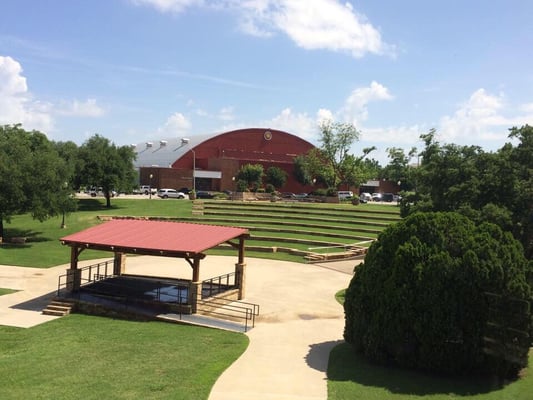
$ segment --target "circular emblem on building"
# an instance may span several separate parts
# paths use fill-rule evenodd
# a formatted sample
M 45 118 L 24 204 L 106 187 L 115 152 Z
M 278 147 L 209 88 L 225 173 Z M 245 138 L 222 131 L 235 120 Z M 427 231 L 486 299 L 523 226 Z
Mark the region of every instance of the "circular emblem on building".
M 264 139 L 266 140 L 270 140 L 272 139 L 272 135 L 271 131 L 268 130 L 264 132 Z

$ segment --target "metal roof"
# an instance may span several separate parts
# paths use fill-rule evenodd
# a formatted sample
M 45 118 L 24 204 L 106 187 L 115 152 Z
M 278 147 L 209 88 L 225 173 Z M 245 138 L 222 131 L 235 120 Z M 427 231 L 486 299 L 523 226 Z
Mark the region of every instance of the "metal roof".
M 169 167 L 177 160 L 189 151 L 205 141 L 221 134 L 220 132 L 214 134 L 194 135 L 186 137 L 181 137 L 167 138 L 155 141 L 150 141 L 144 142 L 134 145 L 134 151 L 137 157 L 134 163 L 135 168 L 144 167 Z M 189 141 L 186 143 L 183 142 L 184 139 Z
M 177 222 L 128 219 L 116 219 L 61 238 L 62 244 L 73 246 L 129 253 L 147 254 L 165 256 L 192 256 L 203 252 L 211 248 L 235 238 L 248 236 L 248 230 L 244 228 Z

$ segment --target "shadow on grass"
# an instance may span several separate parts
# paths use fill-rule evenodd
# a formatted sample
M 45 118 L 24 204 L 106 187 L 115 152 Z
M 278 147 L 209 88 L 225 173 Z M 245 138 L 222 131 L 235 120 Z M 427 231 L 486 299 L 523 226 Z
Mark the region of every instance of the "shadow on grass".
M 4 228 L 4 240 L 2 244 L 2 248 L 5 249 L 24 248 L 31 247 L 31 243 L 42 242 L 47 242 L 55 240 L 53 239 L 42 236 L 43 232 L 26 229 L 10 228 Z M 25 243 L 15 243 L 11 241 L 14 238 L 26 238 Z
M 401 369 L 396 367 L 388 367 L 372 364 L 363 357 L 355 353 L 351 345 L 342 342 L 331 351 L 328 368 L 328 380 L 333 381 L 350 381 L 361 386 L 381 388 L 397 394 L 422 396 L 426 395 L 447 394 L 453 394 L 459 396 L 465 396 L 488 393 L 503 387 L 498 382 L 489 378 L 439 376 L 434 374 L 410 370 Z
M 95 198 L 90 198 L 86 199 L 78 199 L 78 206 L 77 211 L 89 212 L 118 209 L 125 208 L 116 205 L 112 199 L 111 203 L 111 207 L 109 208 L 106 207 L 105 201 L 102 202 L 101 199 Z

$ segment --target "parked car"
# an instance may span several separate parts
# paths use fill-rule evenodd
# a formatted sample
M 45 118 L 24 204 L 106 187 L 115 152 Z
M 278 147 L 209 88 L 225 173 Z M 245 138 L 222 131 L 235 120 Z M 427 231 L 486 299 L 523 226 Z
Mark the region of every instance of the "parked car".
M 351 191 L 338 191 L 338 196 L 339 200 L 350 199 L 353 197 L 353 192 Z
M 372 193 L 372 200 L 375 201 L 382 201 L 382 194 L 380 193 Z
M 392 202 L 394 198 L 394 195 L 391 193 L 384 193 L 382 196 L 382 201 L 387 202 Z
M 185 187 L 178 189 L 178 192 L 181 192 L 185 194 L 189 194 L 191 190 L 189 188 Z
M 97 188 L 96 187 L 92 187 L 89 191 L 90 196 L 93 197 L 100 196 L 104 196 L 104 193 L 102 188 L 101 187 Z M 113 197 L 118 196 L 118 194 L 115 190 L 111 190 L 110 192 L 110 196 Z
M 146 195 L 150 194 L 150 193 L 154 195 L 158 192 L 157 188 L 151 187 L 148 185 L 143 185 L 139 187 L 141 188 L 135 189 L 133 190 L 133 194 L 142 194 Z
M 207 191 L 197 191 L 196 194 L 196 198 L 199 199 L 210 199 L 214 198 L 214 195 L 211 193 Z
M 295 197 L 295 194 L 291 192 L 284 192 L 280 194 L 282 198 L 290 199 Z
M 185 194 L 174 189 L 169 189 L 165 188 L 163 189 L 159 189 L 157 193 L 157 196 L 163 199 L 172 198 L 180 199 L 184 199 L 186 196 Z
M 307 199 L 308 195 L 307 193 L 297 193 L 299 194 L 294 194 L 293 197 L 294 198 L 301 200 Z
M 360 201 L 364 203 L 369 202 L 367 201 L 372 201 L 372 195 L 370 193 L 364 192 L 360 194 Z

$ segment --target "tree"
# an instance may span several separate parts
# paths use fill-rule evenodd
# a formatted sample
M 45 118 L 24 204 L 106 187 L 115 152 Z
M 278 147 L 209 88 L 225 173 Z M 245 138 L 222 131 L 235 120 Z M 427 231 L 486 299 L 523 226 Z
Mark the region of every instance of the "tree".
M 420 137 L 425 141 L 425 148 L 422 152 L 422 164 L 413 170 L 417 193 L 402 197 L 401 210 L 403 216 L 419 211 L 458 211 L 479 222 L 484 221 L 497 223 L 502 229 L 511 230 L 516 238 L 520 240 L 524 247 L 527 258 L 533 257 L 533 169 L 533 127 L 526 125 L 520 128 L 511 128 L 509 137 L 519 142 L 516 146 L 509 143 L 496 152 L 484 152 L 479 146 L 460 146 L 453 144 L 441 145 L 435 138 L 435 129 Z
M 510 129 L 509 137 L 519 141 L 518 145 L 509 149 L 509 161 L 515 174 L 516 184 L 514 194 L 514 200 L 509 207 L 513 215 L 513 221 L 515 224 L 515 234 L 521 241 L 525 248 L 527 258 L 533 258 L 533 156 L 533 126 L 525 125 L 520 128 L 514 127 Z
M 494 224 L 485 223 L 477 226 L 466 217 L 456 213 L 417 213 L 387 228 L 370 248 L 363 264 L 358 267 L 346 293 L 345 306 L 346 323 L 344 335 L 347 342 L 353 345 L 356 351 L 376 362 L 452 374 L 496 374 L 503 377 L 514 376 L 526 365 L 530 341 L 528 333 L 531 327 L 531 313 L 528 304 L 531 300 L 531 288 L 526 280 L 532 266 L 524 257 L 520 243 L 508 232 L 504 232 Z
M 284 186 L 287 180 L 287 173 L 282 169 L 278 167 L 269 167 L 266 172 L 266 182 L 272 185 L 277 190 Z
M 82 162 L 78 173 L 80 181 L 92 186 L 101 187 L 106 199 L 106 207 L 111 207 L 111 194 L 113 190 L 118 190 L 130 188 L 135 174 L 133 163 L 135 158 L 135 154 L 132 149 L 128 146 L 117 147 L 107 139 L 97 134 L 84 143 L 79 150 L 79 156 Z
M 237 174 L 237 180 L 240 181 L 246 182 L 247 187 L 253 191 L 257 190 L 261 186 L 264 173 L 263 165 L 259 164 L 244 164 L 240 169 Z
M 412 175 L 413 175 L 413 169 L 409 164 L 413 157 L 417 155 L 417 151 L 416 147 L 412 147 L 406 155 L 405 151 L 401 148 L 394 147 L 390 148 L 387 148 L 388 157 L 390 161 L 388 165 L 384 167 L 380 173 L 380 177 L 395 182 L 401 182 L 401 190 L 412 190 L 414 186 Z
M 296 176 L 300 183 L 308 184 L 314 179 L 327 185 L 328 187 L 337 189 L 341 185 L 356 186 L 365 181 L 371 176 L 363 160 L 375 147 L 367 148 L 363 149 L 363 156 L 357 157 L 349 153 L 352 146 L 359 138 L 359 133 L 353 124 L 346 123 L 341 123 L 330 121 L 325 121 L 320 126 L 320 136 L 319 141 L 321 144 L 319 149 L 313 149 L 305 155 L 295 158 Z
M 6 125 L 0 127 L 0 186 L 2 190 L 0 194 L 0 236 L 4 236 L 4 230 L 3 221 L 10 222 L 12 216 L 20 213 L 31 212 L 32 218 L 42 221 L 61 213 L 68 193 L 62 189 L 69 178 L 68 170 L 53 145 L 42 132 L 34 131 L 26 131 L 18 124 L 16 125 Z
M 309 152 L 303 155 L 298 155 L 294 160 L 294 174 L 297 181 L 304 185 L 310 185 L 317 182 L 333 188 L 334 183 L 334 173 L 332 168 L 326 164 L 321 154 L 320 150 L 315 148 L 310 150 Z
M 71 141 L 65 142 L 53 142 L 56 150 L 65 163 L 69 177 L 68 186 L 73 189 L 79 189 L 83 183 L 80 181 L 80 177 L 78 173 L 82 168 L 83 162 L 79 157 L 79 148 L 75 143 Z

